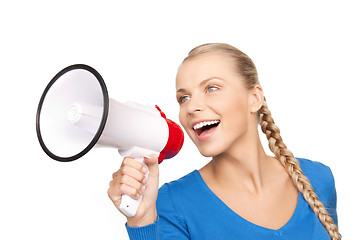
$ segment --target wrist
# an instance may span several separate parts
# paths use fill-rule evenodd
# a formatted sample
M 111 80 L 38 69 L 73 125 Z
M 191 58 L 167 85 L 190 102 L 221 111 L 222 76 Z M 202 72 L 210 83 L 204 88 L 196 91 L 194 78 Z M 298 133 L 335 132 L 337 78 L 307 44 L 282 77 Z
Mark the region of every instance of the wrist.
M 140 217 L 134 216 L 136 217 L 128 218 L 127 221 L 127 226 L 132 227 L 141 227 L 149 225 L 154 223 L 157 219 L 157 214 L 156 209 L 152 211 L 148 211 L 144 216 Z

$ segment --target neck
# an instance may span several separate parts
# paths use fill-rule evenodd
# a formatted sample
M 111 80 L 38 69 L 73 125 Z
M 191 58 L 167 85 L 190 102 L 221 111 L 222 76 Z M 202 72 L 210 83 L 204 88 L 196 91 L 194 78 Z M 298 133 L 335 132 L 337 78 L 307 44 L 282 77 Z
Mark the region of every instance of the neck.
M 268 180 L 272 176 L 271 172 L 278 163 L 276 160 L 271 161 L 272 158 L 266 155 L 259 138 L 258 131 L 252 136 L 250 141 L 244 140 L 236 144 L 227 151 L 217 156 L 213 157 L 212 161 L 202 170 L 210 174 L 211 178 L 219 187 L 230 189 L 240 189 L 251 192 L 253 194 L 259 196 L 263 191 Z

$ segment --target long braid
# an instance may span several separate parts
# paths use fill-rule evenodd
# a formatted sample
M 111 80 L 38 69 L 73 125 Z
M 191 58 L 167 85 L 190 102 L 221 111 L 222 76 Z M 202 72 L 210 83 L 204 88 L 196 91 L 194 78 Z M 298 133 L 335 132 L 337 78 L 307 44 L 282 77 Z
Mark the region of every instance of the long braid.
M 311 208 L 318 217 L 320 221 L 326 229 L 330 236 L 332 240 L 340 240 L 341 238 L 338 229 L 333 220 L 327 211 L 324 206 L 320 201 L 308 179 L 304 174 L 300 167 L 299 163 L 293 155 L 291 151 L 287 149 L 280 135 L 280 130 L 275 124 L 270 111 L 269 110 L 265 98 L 263 105 L 259 112 L 260 116 L 260 125 L 262 130 L 266 135 L 269 142 L 269 147 L 270 149 L 285 168 L 298 190 L 302 193 L 305 199 L 309 204 Z

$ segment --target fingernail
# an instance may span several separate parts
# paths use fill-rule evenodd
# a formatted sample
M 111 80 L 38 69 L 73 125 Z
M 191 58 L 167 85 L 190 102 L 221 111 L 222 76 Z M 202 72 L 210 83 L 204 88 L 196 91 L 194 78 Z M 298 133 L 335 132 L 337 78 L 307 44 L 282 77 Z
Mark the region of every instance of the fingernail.
M 143 185 L 146 185 L 147 183 L 147 179 L 145 177 L 142 182 Z
M 144 158 L 146 158 L 150 159 L 151 157 L 148 155 L 144 155 Z
M 146 169 L 148 168 L 144 167 L 142 168 L 142 172 L 146 174 L 148 170 Z

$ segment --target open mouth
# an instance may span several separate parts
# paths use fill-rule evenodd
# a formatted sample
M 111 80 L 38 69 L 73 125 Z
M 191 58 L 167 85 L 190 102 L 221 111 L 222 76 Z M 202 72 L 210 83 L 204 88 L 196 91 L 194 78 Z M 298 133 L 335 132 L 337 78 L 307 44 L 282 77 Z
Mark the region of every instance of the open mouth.
M 198 136 L 200 136 L 204 133 L 208 132 L 216 127 L 220 124 L 220 121 L 218 120 L 214 120 L 212 121 L 204 121 L 197 124 L 193 126 L 193 129 Z

